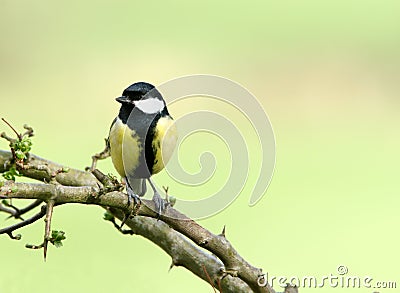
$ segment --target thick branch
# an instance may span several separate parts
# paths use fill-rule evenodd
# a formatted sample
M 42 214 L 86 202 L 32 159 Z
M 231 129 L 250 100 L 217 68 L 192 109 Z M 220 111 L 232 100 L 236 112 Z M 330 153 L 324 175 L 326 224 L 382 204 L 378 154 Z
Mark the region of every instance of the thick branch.
M 207 276 L 204 272 L 204 268 L 209 275 L 214 276 L 213 283 L 214 287 L 218 289 L 219 287 L 218 283 L 221 275 L 221 271 L 224 267 L 223 263 L 216 257 L 212 254 L 208 253 L 194 245 L 186 238 L 163 222 L 152 218 L 140 217 L 135 217 L 127 220 L 125 224 L 131 228 L 135 234 L 143 236 L 156 244 L 172 257 L 171 269 L 174 266 L 180 266 L 184 267 L 205 281 L 209 283 Z M 220 281 L 220 286 L 223 292 L 253 292 L 246 283 L 237 278 L 228 276 Z M 124 214 L 117 210 L 111 212 L 122 221 Z
M 49 161 L 32 154 L 29 154 L 29 163 L 32 167 L 31 168 L 19 170 L 22 175 L 29 178 L 35 179 L 42 182 L 50 182 L 52 179 L 51 174 L 56 174 L 56 181 L 61 184 L 67 186 L 95 186 L 97 182 L 96 178 L 92 176 L 89 172 L 86 172 L 74 169 L 71 168 L 69 171 L 64 173 L 59 171 L 66 167 L 60 164 Z M 0 150 L 0 174 L 6 171 L 10 168 L 13 158 L 12 154 L 8 151 Z
M 128 207 L 127 197 L 123 192 L 114 191 L 99 195 L 98 186 L 99 181 L 91 173 L 72 169 L 65 173 L 57 174 L 56 181 L 61 184 L 48 184 L 16 183 L 8 181 L 0 190 L 0 194 L 12 198 L 35 199 L 45 201 L 54 200 L 56 205 L 67 203 L 94 204 L 108 208 L 117 218 L 122 219 L 125 213 L 134 212 L 138 215 L 146 217 L 135 217 L 125 222 L 135 233 L 143 236 L 158 245 L 172 257 L 174 265 L 182 265 L 204 280 L 208 282 L 211 276 L 217 289 L 221 286 L 223 292 L 276 292 L 270 287 L 261 287 L 257 284 L 257 280 L 262 273 L 261 269 L 255 268 L 239 255 L 224 235 L 215 235 L 175 209 L 168 207 L 166 211 L 161 217 L 161 221 L 155 221 L 154 202 L 146 199 L 137 211 L 133 211 L 133 207 Z M 29 164 L 44 165 L 55 172 L 64 166 L 30 155 Z M 39 171 L 33 168 L 21 172 L 27 177 L 40 180 L 49 179 L 48 172 Z M 12 156 L 10 152 L 0 151 L 0 172 L 6 171 Z M 204 248 L 213 254 L 207 253 L 191 243 L 187 238 L 191 239 L 197 245 Z

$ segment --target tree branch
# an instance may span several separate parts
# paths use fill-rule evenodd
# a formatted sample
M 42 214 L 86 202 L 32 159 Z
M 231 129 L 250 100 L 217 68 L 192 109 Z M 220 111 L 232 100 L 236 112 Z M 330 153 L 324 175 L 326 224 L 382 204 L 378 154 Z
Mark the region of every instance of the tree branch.
M 103 192 L 100 183 L 91 173 L 74 169 L 68 168 L 68 172 L 57 172 L 66 168 L 66 167 L 30 154 L 26 164 L 33 167 L 19 169 L 20 173 L 27 177 L 53 184 L 39 183 L 22 183 L 10 181 L 6 181 L 0 189 L 0 197 L 6 198 L 33 199 L 37 201 L 52 202 L 57 205 L 68 203 L 94 204 L 104 207 L 121 221 L 128 212 L 139 216 L 127 219 L 126 224 L 134 233 L 145 237 L 159 246 L 172 257 L 172 266 L 183 266 L 208 283 L 211 277 L 215 289 L 220 289 L 224 292 L 275 292 L 269 285 L 262 287 L 258 285 L 257 281 L 262 274 L 261 269 L 256 268 L 243 259 L 226 238 L 224 233 L 217 235 L 210 232 L 188 217 L 171 207 L 167 208 L 158 221 L 154 218 L 158 217 L 154 210 L 154 201 L 142 199 L 142 204 L 137 210 L 132 203 L 129 207 L 127 195 L 119 191 Z M 13 159 L 12 153 L 0 150 L 0 173 L 7 171 L 10 167 Z M 11 232 L 30 223 L 24 224 L 28 220 L 0 230 L 0 234 L 12 235 Z M 30 220 L 34 221 L 44 216 L 47 210 L 42 208 L 41 213 L 34 216 Z M 46 236 L 49 230 L 46 226 Z M 121 187 L 116 186 L 115 190 Z

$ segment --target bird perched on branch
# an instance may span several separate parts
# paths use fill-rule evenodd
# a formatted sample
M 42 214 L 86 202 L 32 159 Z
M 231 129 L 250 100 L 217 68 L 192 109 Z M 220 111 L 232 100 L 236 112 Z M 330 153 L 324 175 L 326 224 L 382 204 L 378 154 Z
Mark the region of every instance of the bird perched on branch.
M 111 126 L 108 140 L 113 164 L 119 174 L 125 179 L 129 201 L 134 200 L 135 204 L 139 203 L 141 198 L 146 192 L 146 181 L 148 181 L 154 193 L 153 198 L 158 215 L 161 214 L 165 207 L 165 202 L 161 197 L 150 178 L 153 175 L 161 171 L 170 158 L 174 150 L 177 139 L 177 132 L 172 118 L 169 114 L 166 104 L 161 94 L 153 85 L 143 82 L 139 82 L 131 85 L 123 91 L 122 95 L 115 100 L 122 104 L 118 115 L 114 120 Z

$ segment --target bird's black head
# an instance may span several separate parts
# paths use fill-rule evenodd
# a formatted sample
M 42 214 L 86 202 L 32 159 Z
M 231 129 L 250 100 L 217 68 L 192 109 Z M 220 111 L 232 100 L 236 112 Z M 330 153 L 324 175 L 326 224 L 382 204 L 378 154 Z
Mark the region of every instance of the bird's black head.
M 125 124 L 134 109 L 138 109 L 137 110 L 134 115 L 146 115 L 148 119 L 152 119 L 157 115 L 168 115 L 168 111 L 164 100 L 159 91 L 152 85 L 148 83 L 143 82 L 139 82 L 131 85 L 123 91 L 122 96 L 115 99 L 121 104 L 119 115 L 119 117 Z
M 158 91 L 153 85 L 145 82 L 138 82 L 131 85 L 124 90 L 121 97 L 116 98 L 117 101 L 123 104 L 133 104 L 135 100 L 136 101 L 143 100 L 141 99 L 156 98 L 162 100 L 161 94 Z

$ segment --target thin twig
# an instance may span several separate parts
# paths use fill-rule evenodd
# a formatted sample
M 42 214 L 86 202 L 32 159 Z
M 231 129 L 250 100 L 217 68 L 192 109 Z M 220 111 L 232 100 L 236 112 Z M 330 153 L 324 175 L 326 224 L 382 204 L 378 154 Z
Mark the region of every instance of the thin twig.
M 53 200 L 49 200 L 47 203 L 46 215 L 45 222 L 45 232 L 43 245 L 44 251 L 44 260 L 46 260 L 47 254 L 48 243 L 51 237 L 51 223 L 55 201 Z
M 26 132 L 22 134 L 22 138 L 23 137 L 27 136 L 30 137 L 34 136 L 34 132 L 33 128 L 29 126 L 26 123 L 25 125 L 24 123 L 23 128 L 26 129 Z
M 44 247 L 44 242 L 39 245 L 26 244 L 25 247 L 29 249 L 40 249 Z
M 92 156 L 92 164 L 89 170 L 92 171 L 96 169 L 97 163 L 98 160 L 102 160 L 107 158 L 111 156 L 109 142 L 108 138 L 106 138 L 105 141 L 105 146 L 104 150 L 99 153 L 96 154 Z
M 0 211 L 3 212 L 4 212 L 11 215 L 10 217 L 14 217 L 14 216 L 16 213 L 17 212 L 13 209 L 11 209 L 4 207 L 2 203 L 0 203 Z
M 209 282 L 213 289 L 214 293 L 216 293 L 216 290 L 214 286 L 211 278 L 206 269 L 204 265 L 202 265 L 203 270 Z
M 217 281 L 218 289 L 221 293 L 222 292 L 221 279 L 222 278 L 218 278 Z
M 12 232 L 20 228 L 24 227 L 33 223 L 42 218 L 46 213 L 46 206 L 42 206 L 41 211 L 30 218 L 21 222 L 15 224 L 5 228 L 1 229 L 0 230 L 0 234 L 7 234 L 10 236 Z
M 20 209 L 19 209 L 13 214 L 9 217 L 20 218 L 22 219 L 21 216 L 26 213 L 32 210 L 41 204 L 43 201 L 39 199 L 40 200 L 35 200 L 35 201 L 24 208 Z
M 4 132 L 3 131 L 0 135 L 0 137 L 5 139 L 9 142 L 12 143 L 16 141 L 16 139 L 10 137 Z
M 115 217 L 110 218 L 112 219 L 107 219 L 107 221 L 110 221 L 117 230 L 121 233 L 125 235 L 133 235 L 136 233 L 131 229 L 122 229 L 122 226 L 117 224 L 115 220 Z
M 11 203 L 3 203 L 8 207 L 9 207 L 15 211 L 16 212 L 18 212 L 20 210 L 10 202 Z
M 15 217 L 13 218 L 24 220 L 21 216 L 20 211 L 20 209 L 12 204 L 10 200 L 10 203 L 5 202 L 3 203 L 5 206 L 11 208 L 9 209 L 3 208 L 2 210 L 1 205 L 0 203 L 0 210 L 4 212 L 8 213 L 11 215 L 7 218 Z
M 1 118 L 3 121 L 4 122 L 10 127 L 17 136 L 20 141 L 22 139 L 22 135 L 18 133 L 15 129 L 5 118 Z

